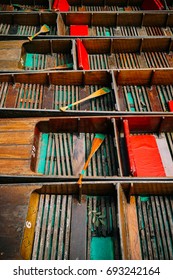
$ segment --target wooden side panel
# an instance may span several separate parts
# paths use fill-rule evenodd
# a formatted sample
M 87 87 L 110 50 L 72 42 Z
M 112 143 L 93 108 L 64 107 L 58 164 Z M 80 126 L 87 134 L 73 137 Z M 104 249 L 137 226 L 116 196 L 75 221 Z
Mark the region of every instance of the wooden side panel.
M 130 260 L 130 253 L 129 240 L 127 222 L 127 201 L 124 193 L 120 185 L 118 188 L 118 211 L 119 223 L 120 231 L 121 245 L 122 259 L 129 260 Z
M 66 28 L 63 20 L 61 15 L 59 14 L 58 13 L 57 22 L 57 35 L 65 35 L 66 31 Z
M 22 241 L 21 250 L 21 256 L 24 257 L 22 258 L 27 260 L 31 259 L 32 250 L 34 238 L 35 228 L 37 215 L 39 199 L 39 194 L 35 192 L 31 194 L 30 199 L 27 216 L 25 221 L 24 228 L 24 233 Z
M 131 258 L 133 260 L 140 260 L 142 259 L 141 252 L 140 242 L 139 233 L 137 216 L 136 207 L 136 201 L 135 196 L 130 196 L 130 203 L 128 203 L 127 208 L 127 215 L 128 227 L 129 239 L 129 243 Z

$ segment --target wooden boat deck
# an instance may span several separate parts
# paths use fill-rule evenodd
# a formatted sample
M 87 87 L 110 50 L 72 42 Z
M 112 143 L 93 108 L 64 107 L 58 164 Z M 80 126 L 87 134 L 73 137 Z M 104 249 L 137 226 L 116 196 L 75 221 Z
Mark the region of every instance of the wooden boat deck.
M 2 38 L 26 38 L 26 36 L 31 36 L 38 32 L 43 24 L 47 24 L 51 30 L 48 33 L 39 35 L 40 38 L 56 38 L 56 36 L 71 37 L 77 37 L 71 34 L 70 27 L 73 25 L 84 25 L 88 26 L 88 35 L 77 34 L 80 37 L 103 37 L 140 36 L 172 36 L 173 16 L 172 11 L 146 11 L 145 12 L 121 11 L 108 13 L 102 12 L 78 12 L 79 16 L 77 18 L 75 12 L 58 13 L 44 12 L 40 13 L 34 12 L 29 13 L 23 12 L 7 13 L 0 12 L 0 34 Z
M 127 169 L 128 163 L 128 155 L 124 138 L 122 124 L 123 126 L 122 116 L 114 116 L 110 117 L 72 117 L 47 118 L 13 119 L 0 119 L 0 159 L 1 175 L 45 176 L 57 176 L 57 178 L 72 178 L 80 173 L 83 166 L 90 152 L 92 140 L 96 133 L 102 133 L 106 135 L 105 140 L 99 149 L 93 157 L 86 173 L 90 178 L 110 178 L 120 176 L 131 176 Z M 123 119 L 129 120 L 130 132 L 133 135 L 152 135 L 155 137 L 166 176 L 173 176 L 172 170 L 173 158 L 172 117 L 167 115 L 150 116 L 148 115 L 143 122 L 139 126 L 139 117 L 142 121 L 141 116 L 125 116 Z M 80 146 L 80 153 L 77 152 Z
M 80 40 L 87 52 L 89 65 L 89 70 L 122 69 L 156 68 L 168 68 L 173 66 L 173 54 L 172 56 L 173 47 L 171 37 L 157 37 L 155 38 L 151 37 L 145 38 L 119 38 L 110 39 L 106 38 L 102 39 L 82 39 Z M 73 39 L 54 39 L 52 40 L 37 40 L 30 42 L 27 40 L 20 40 L 0 41 L 0 70 L 3 72 L 28 71 L 43 70 L 41 71 L 62 70 L 81 70 L 78 59 L 78 55 L 77 40 Z
M 121 1 L 117 0 L 105 0 L 107 1 L 100 0 L 93 4 L 92 0 L 76 1 L 72 0 L 68 0 L 69 8 L 68 10 L 77 12 L 80 11 L 95 11 L 93 12 L 102 11 L 138 11 L 142 9 L 142 0 L 133 0 L 129 1 L 125 0 Z M 22 2 L 17 0 L 13 1 L 14 0 L 10 1 L 8 0 L 4 1 L 0 0 L 0 10 L 5 12 L 6 11 L 13 11 L 28 12 L 40 10 L 42 11 L 49 10 L 53 10 L 53 5 L 54 1 L 53 0 L 29 1 L 22 1 Z M 167 0 L 168 9 L 172 9 L 172 2 Z
M 1 193 L 0 202 L 0 219 L 3 230 L 0 234 L 0 259 L 102 259 L 172 259 L 172 198 L 173 187 L 172 183 L 146 182 L 140 182 L 115 184 L 115 182 L 83 183 L 83 192 L 81 204 L 78 201 L 78 191 L 76 183 L 24 184 L 0 185 Z M 99 243 L 104 249 L 96 252 L 96 247 Z M 110 249 L 109 253 L 104 245 Z
M 97 113 L 95 114 L 103 113 L 105 114 L 119 112 L 129 112 L 145 114 L 148 112 L 170 112 L 169 101 L 173 100 L 172 72 L 172 68 L 168 69 L 145 69 L 137 70 L 131 69 L 127 70 L 114 70 L 110 72 L 102 71 L 74 71 L 70 72 L 66 71 L 30 73 L 17 74 L 17 73 L 12 74 L 8 73 L 0 74 L 0 107 L 3 109 L 18 109 L 18 114 L 28 116 L 29 112 L 34 111 L 41 115 L 50 114 L 54 111 L 60 113 L 60 107 L 66 106 L 88 96 L 94 92 L 104 87 L 109 88 L 110 92 L 103 96 L 89 100 L 76 106 L 71 107 L 63 114 L 72 113 Z M 4 113 L 1 113 L 2 118 Z M 6 114 L 8 117 L 8 110 Z

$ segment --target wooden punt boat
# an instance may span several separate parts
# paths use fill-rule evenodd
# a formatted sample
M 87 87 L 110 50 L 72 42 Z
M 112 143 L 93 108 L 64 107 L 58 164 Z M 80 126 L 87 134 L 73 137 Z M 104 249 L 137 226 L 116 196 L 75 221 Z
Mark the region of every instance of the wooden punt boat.
M 82 117 L 76 116 L 72 117 L 46 118 L 0 119 L 0 176 L 4 177 L 17 176 L 30 176 L 34 180 L 47 178 L 58 181 L 63 180 L 77 180 L 90 153 L 93 140 L 97 133 L 105 134 L 105 139 L 101 146 L 93 156 L 85 174 L 84 178 L 95 180 L 112 180 L 120 177 L 127 178 L 137 177 L 169 178 L 173 178 L 173 162 L 172 158 L 173 152 L 173 140 L 172 136 L 173 130 L 173 121 L 172 114 L 148 115 L 144 116 L 140 115 L 125 115 L 121 114 L 120 116 L 88 117 Z
M 93 182 L 83 183 L 83 193 L 81 203 L 78 202 L 77 184 L 69 182 L 67 183 L 15 184 L 10 185 L 6 184 L 0 185 L 1 194 L 0 201 L 0 220 L 3 230 L 0 234 L 0 259 L 69 259 L 73 260 L 88 259 L 96 260 L 101 259 L 126 259 L 130 260 L 143 259 L 164 259 L 168 260 L 173 258 L 172 229 L 173 193 L 173 184 L 164 182 L 151 182 L 117 183 L 113 182 Z
M 144 0 L 122 0 L 124 1 L 116 0 L 98 0 L 93 6 L 93 1 L 89 0 L 68 0 L 65 6 L 65 11 L 76 11 L 74 12 L 83 11 L 137 11 L 143 9 L 142 5 L 143 1 Z M 24 0 L 25 1 L 15 0 L 7 0 L 3 1 L 1 0 L 0 3 L 0 10 L 3 11 L 25 11 L 29 12 L 30 11 L 41 10 L 39 11 L 59 9 L 60 9 L 60 12 L 62 8 L 57 5 L 56 4 L 57 1 L 49 0 L 32 0 L 28 1 Z M 167 7 L 165 7 L 163 2 L 163 8 L 172 9 L 172 4 L 171 0 L 167 0 Z
M 62 13 L 48 12 L 36 13 L 38 12 L 30 13 L 8 13 L 0 12 L 0 34 L 1 38 L 12 39 L 17 38 L 26 39 L 27 36 L 31 36 L 40 30 L 41 26 L 45 24 L 49 26 L 50 31 L 45 34 L 40 34 L 39 38 L 55 38 L 58 36 L 69 37 L 106 37 L 113 36 L 111 37 L 132 36 L 172 36 L 173 16 L 173 11 L 160 11 L 162 12 L 145 11 L 145 13 L 141 11 L 137 12 L 113 12 L 109 13 L 103 12 L 79 12 L 77 17 L 75 12 Z
M 151 112 L 154 114 L 160 112 L 172 112 L 173 94 L 173 71 L 171 67 L 168 69 L 129 69 L 106 71 L 68 71 L 29 73 L 0 73 L 0 118 L 9 117 L 50 116 L 65 115 L 98 115 L 127 114 L 131 113 L 135 114 L 140 112 L 141 115 L 145 115 Z M 103 88 L 111 90 L 107 94 L 83 102 L 75 106 L 70 107 L 64 112 L 60 111 L 62 107 L 66 106 L 89 96 L 93 93 Z
M 118 38 L 108 39 L 110 38 L 98 39 L 64 39 L 42 40 L 38 40 L 30 42 L 27 40 L 20 40 L 0 41 L 0 72 L 31 71 L 41 70 L 45 71 L 80 70 L 128 69 L 151 68 L 168 68 L 173 66 L 173 46 L 171 37 L 156 37 L 136 38 Z

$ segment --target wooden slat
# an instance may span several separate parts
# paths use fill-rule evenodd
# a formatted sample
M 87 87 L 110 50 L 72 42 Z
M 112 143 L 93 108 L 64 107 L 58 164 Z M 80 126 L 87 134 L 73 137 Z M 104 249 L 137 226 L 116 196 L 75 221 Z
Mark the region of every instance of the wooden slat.
M 125 100 L 123 91 L 122 86 L 119 86 L 118 89 L 117 94 L 118 94 L 120 109 L 122 111 L 126 111 L 127 109 Z
M 11 174 L 26 175 L 26 174 L 30 175 L 32 174 L 33 176 L 33 172 L 31 172 L 30 167 L 31 160 L 30 159 L 26 160 L 14 159 L 0 159 L 0 174 Z
M 8 144 L 17 145 L 27 145 L 32 144 L 34 135 L 33 132 L 25 132 L 15 131 L 13 132 L 0 132 L 0 145 L 10 145 Z
M 109 69 L 114 69 L 118 68 L 117 65 L 115 57 L 115 54 L 110 54 L 112 55 L 108 56 L 108 65 Z
M 53 219 L 54 209 L 55 199 L 55 195 L 52 194 L 50 200 L 50 205 L 48 221 L 46 237 L 45 244 L 44 259 L 46 260 L 50 259 L 50 255 L 49 255 L 50 250 L 52 243 L 51 245 L 51 240 L 53 225 Z
M 24 133 L 22 132 L 24 131 L 33 131 L 35 126 L 38 119 L 30 119 L 29 121 L 25 119 L 26 120 L 22 120 L 4 119 L 0 119 L 0 132 L 5 131 L 9 132 L 10 131 L 14 132 L 15 131 Z
M 155 202 L 154 196 L 151 196 L 150 201 L 151 199 L 151 205 L 153 216 L 153 223 L 155 230 L 156 235 L 156 239 L 158 251 L 158 256 L 160 260 L 164 259 L 163 251 L 163 247 L 162 243 L 160 230 L 159 225 L 157 211 L 156 207 Z
M 50 87 L 45 86 L 44 88 L 43 97 L 42 109 L 53 109 L 54 107 L 54 86 L 52 85 L 48 86 Z
M 143 53 L 141 53 L 141 54 L 137 56 L 139 62 L 140 68 L 148 68 L 147 63 L 145 59 L 145 57 Z
M 52 246 L 51 256 L 51 260 L 55 260 L 56 259 L 57 251 L 58 236 L 59 224 L 60 210 L 60 206 L 61 196 L 59 195 L 57 195 L 56 202 L 55 218 L 54 227 L 53 233 Z
M 156 111 L 160 112 L 162 111 L 162 107 L 160 102 L 158 93 L 156 89 L 156 86 L 152 86 L 152 87 L 151 91 L 150 89 L 147 89 L 148 96 L 150 103 L 150 104 L 152 111 Z
M 67 210 L 66 225 L 65 241 L 64 250 L 64 260 L 70 259 L 69 258 L 69 254 L 70 248 L 69 250 L 70 239 L 71 223 L 71 216 L 72 200 L 72 196 L 70 195 L 68 195 L 68 201 Z
M 73 148 L 72 161 L 73 175 L 77 175 L 78 176 L 80 172 L 81 172 L 83 167 L 85 163 L 85 135 L 84 133 L 80 133 L 79 135 L 74 134 L 73 137 Z
M 160 230 L 162 243 L 163 245 L 164 259 L 167 260 L 169 259 L 169 255 L 168 251 L 167 242 L 165 234 L 165 229 L 162 218 L 161 206 L 159 201 L 159 197 L 157 196 L 153 199 L 155 199 L 155 203 L 157 211 L 158 219 L 159 226 Z
M 26 145 L 22 145 L 18 148 L 16 148 L 16 145 L 8 145 L 10 146 L 3 145 L 5 146 L 0 147 L 0 158 L 9 159 L 13 158 L 14 159 L 30 159 L 31 157 L 31 146 Z
M 82 195 L 81 204 L 78 201 L 75 197 L 73 197 L 72 204 L 72 214 L 71 229 L 70 248 L 70 260 L 85 260 L 86 258 L 86 249 L 87 237 L 86 239 L 87 231 L 87 224 L 86 220 L 87 214 L 87 206 L 86 197 Z
M 171 54 L 165 54 L 166 57 L 170 67 L 173 67 L 173 55 Z
M 148 254 L 146 238 L 145 233 L 145 229 L 143 217 L 142 207 L 140 195 L 139 197 L 138 195 L 137 199 L 138 215 L 139 230 L 140 236 L 141 245 L 142 255 L 143 259 L 146 260 L 148 259 Z
M 79 96 L 80 99 L 82 99 L 90 95 L 89 92 L 89 86 L 85 86 L 84 88 L 80 89 Z M 80 105 L 80 110 L 89 110 L 90 108 L 90 101 L 85 101 L 87 102 L 82 102 Z
M 60 228 L 58 244 L 58 260 L 62 260 L 63 258 L 63 253 L 64 243 L 65 227 L 66 210 L 67 197 L 68 196 L 64 195 L 62 197 L 61 217 L 60 222 Z
M 39 251 L 38 258 L 40 260 L 42 260 L 44 256 L 44 252 L 45 240 L 47 225 L 47 217 L 48 213 L 49 201 L 50 197 L 47 193 L 45 196 L 44 207 L 44 211 L 42 219 L 41 232 Z
M 11 85 L 9 85 L 7 93 L 7 95 L 5 103 L 5 107 L 8 108 L 14 108 L 16 104 L 18 93 L 20 85 L 21 84 L 15 84 L 15 86 Z
M 52 68 L 56 66 L 56 57 L 52 55 L 47 55 L 46 68 Z
M 168 255 L 169 253 L 169 259 L 173 260 L 173 256 L 172 243 L 172 238 L 173 236 L 171 236 L 171 231 L 169 230 L 169 226 L 168 222 L 166 209 L 165 207 L 164 200 L 163 196 L 159 196 L 160 204 L 161 208 L 160 206 L 162 212 L 163 222 L 164 227 L 165 231 L 165 238 L 167 241 Z

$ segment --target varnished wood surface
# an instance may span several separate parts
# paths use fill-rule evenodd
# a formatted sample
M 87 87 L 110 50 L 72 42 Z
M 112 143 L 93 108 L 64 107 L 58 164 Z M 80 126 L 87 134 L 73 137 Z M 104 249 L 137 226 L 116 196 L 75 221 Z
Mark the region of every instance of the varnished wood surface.
M 35 158 L 34 160 L 37 160 L 37 155 L 39 139 L 39 133 L 90 133 L 116 134 L 115 130 L 116 126 L 121 125 L 123 116 L 112 116 L 115 121 L 115 128 L 113 128 L 111 117 L 74 117 L 44 118 L 14 119 L 0 119 L 0 175 L 38 175 L 31 167 L 31 160 L 33 157 L 33 145 L 36 149 Z M 144 119 L 140 116 L 125 116 L 129 123 L 130 131 L 138 133 L 143 131 L 148 133 L 173 132 L 173 117 L 166 115 L 163 120 L 163 116 L 158 114 L 157 116 L 153 116 L 147 115 Z
M 128 204 L 127 205 L 127 218 L 129 237 L 130 255 L 131 253 L 130 259 L 135 260 L 140 260 L 142 259 L 141 252 L 140 242 L 139 233 L 137 216 L 136 207 L 136 201 L 135 196 L 130 196 L 130 200 Z
M 25 219 L 27 214 L 28 206 L 29 201 L 31 192 L 36 188 L 36 186 L 16 185 L 11 186 L 7 185 L 0 185 L 0 259 L 6 259 L 4 260 L 11 259 L 9 260 L 16 259 L 22 259 L 22 256 L 20 254 L 20 249 L 22 236 L 25 223 Z

